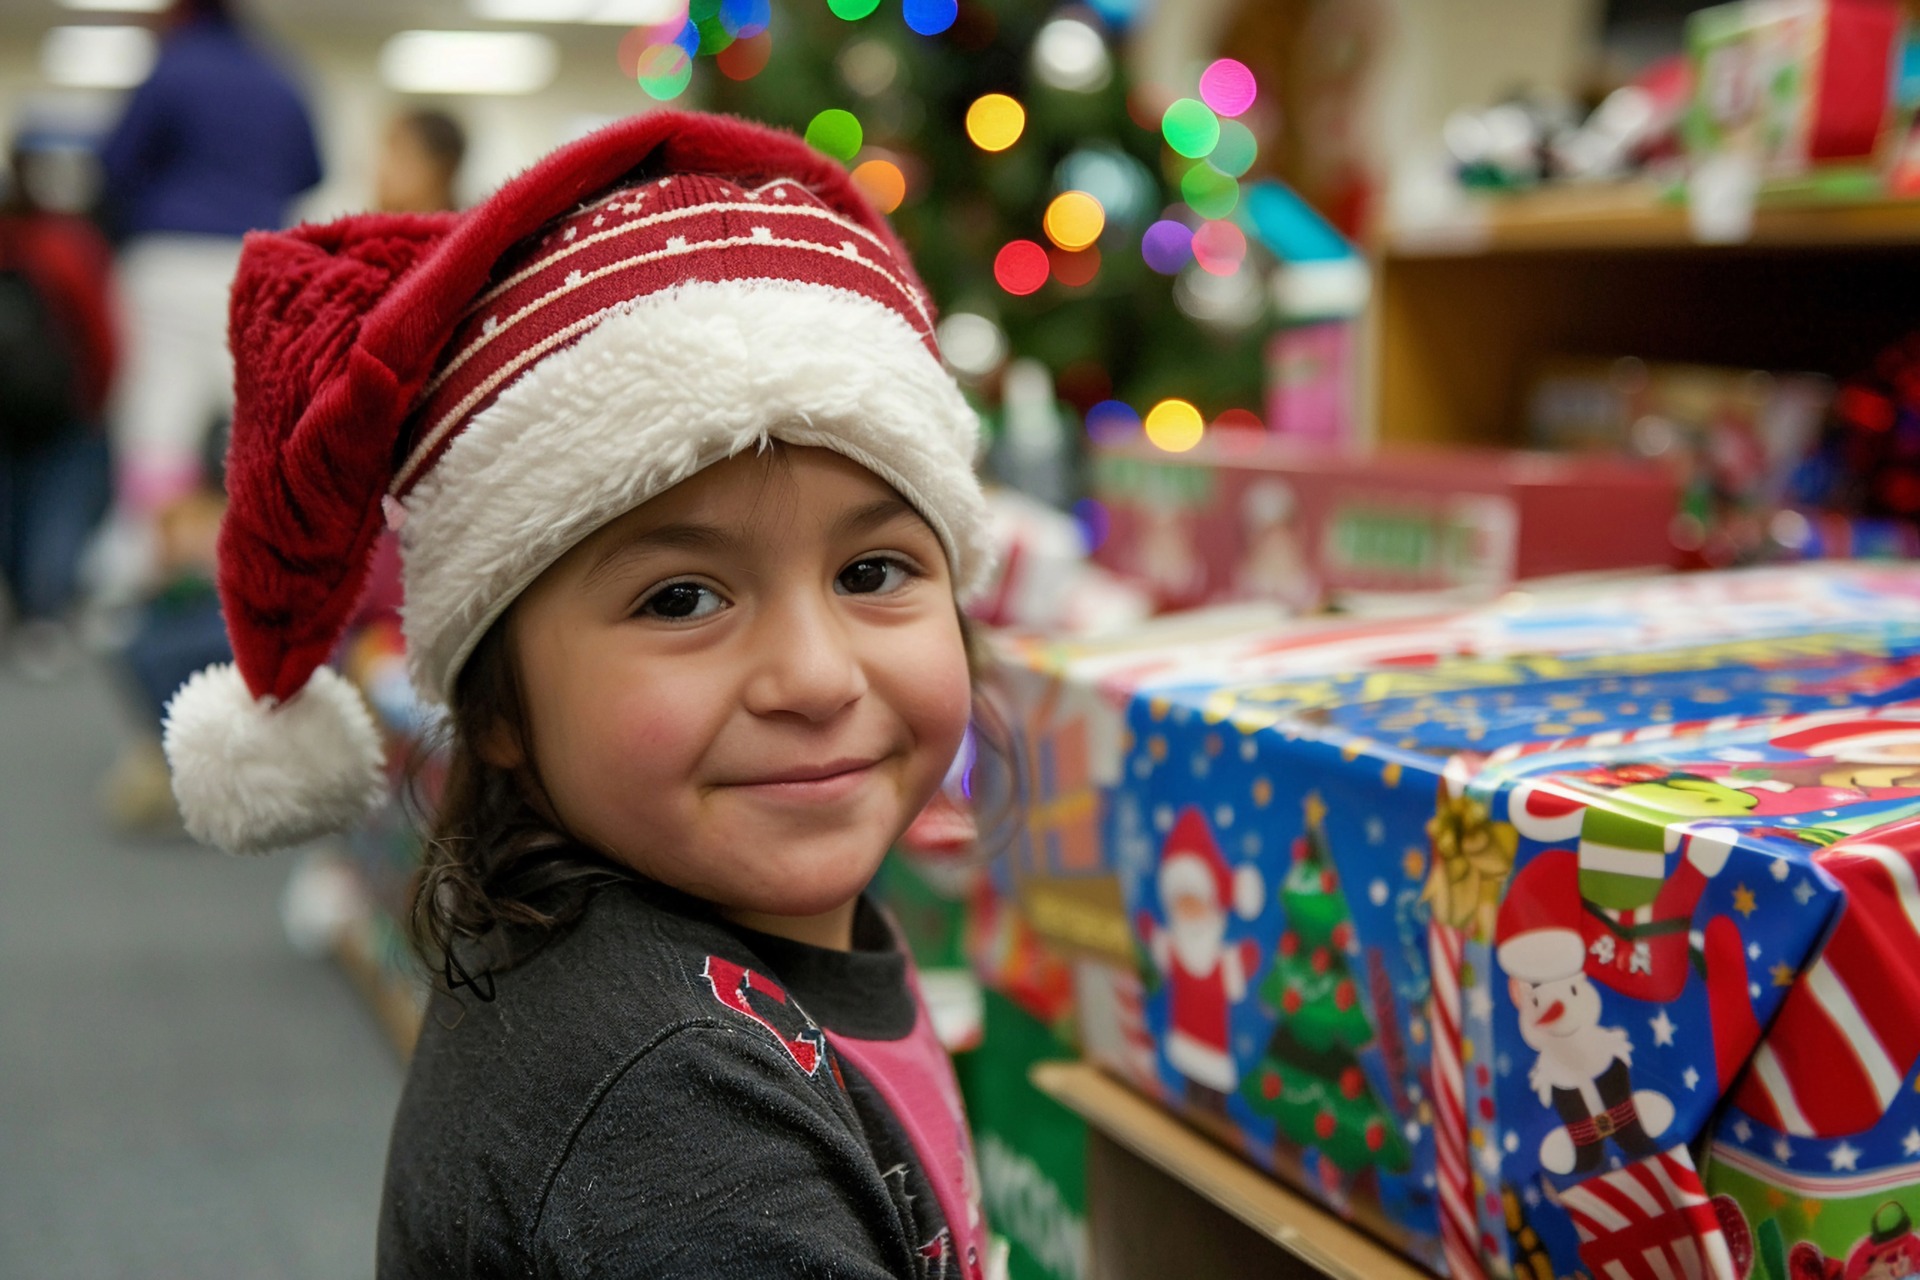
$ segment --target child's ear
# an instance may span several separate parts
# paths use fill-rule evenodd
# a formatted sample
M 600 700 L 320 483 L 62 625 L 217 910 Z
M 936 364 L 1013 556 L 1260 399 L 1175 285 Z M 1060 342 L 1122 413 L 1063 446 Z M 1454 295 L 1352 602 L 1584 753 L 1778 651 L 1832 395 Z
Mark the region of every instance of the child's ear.
M 483 762 L 491 767 L 508 772 L 516 771 L 526 766 L 527 758 L 520 733 L 503 719 L 495 719 L 475 744 L 476 753 Z

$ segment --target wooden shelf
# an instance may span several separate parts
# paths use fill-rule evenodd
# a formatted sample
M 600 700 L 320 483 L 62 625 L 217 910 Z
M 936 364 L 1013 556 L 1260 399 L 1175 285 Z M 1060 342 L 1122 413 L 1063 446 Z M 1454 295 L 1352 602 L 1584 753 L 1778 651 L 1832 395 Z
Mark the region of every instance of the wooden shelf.
M 1689 250 L 1725 253 L 1748 249 L 1775 249 L 1920 246 L 1920 200 L 1879 200 L 1839 203 L 1786 194 L 1761 200 L 1751 237 L 1734 245 L 1702 244 L 1695 236 L 1686 207 L 1654 185 L 1629 183 L 1603 186 L 1569 186 L 1527 195 L 1478 199 L 1458 221 L 1390 235 L 1384 250 L 1389 257 L 1414 259 L 1512 253 L 1613 252 L 1636 250 Z
M 1032 1068 L 1035 1086 L 1082 1117 L 1096 1131 L 1291 1254 L 1317 1274 L 1344 1280 L 1432 1280 L 1428 1273 L 1339 1218 L 1287 1188 L 1086 1062 L 1047 1062 Z

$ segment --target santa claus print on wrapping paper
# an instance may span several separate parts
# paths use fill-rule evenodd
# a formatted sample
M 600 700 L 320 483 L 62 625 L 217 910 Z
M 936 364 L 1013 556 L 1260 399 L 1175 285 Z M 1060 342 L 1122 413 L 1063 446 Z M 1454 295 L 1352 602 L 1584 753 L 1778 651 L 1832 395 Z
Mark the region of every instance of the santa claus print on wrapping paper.
M 1696 936 L 1693 915 L 1710 881 L 1721 872 L 1738 837 L 1732 829 L 1699 820 L 1724 815 L 1725 789 L 1675 788 L 1660 780 L 1632 780 L 1610 790 L 1594 782 L 1591 772 L 1529 779 L 1514 789 L 1508 816 L 1523 835 L 1545 843 L 1576 841 L 1576 853 L 1553 852 L 1573 864 L 1577 912 L 1572 924 L 1584 938 L 1587 977 L 1623 995 L 1652 1003 L 1669 1003 L 1681 995 L 1696 963 L 1705 976 L 1718 1086 L 1725 1090 L 1760 1037 L 1748 990 L 1744 943 L 1735 921 L 1716 915 Z M 1669 854 L 1678 856 L 1670 875 L 1667 870 Z
M 1265 884 L 1257 868 L 1249 863 L 1231 871 L 1200 809 L 1191 805 L 1181 810 L 1163 846 L 1155 883 L 1167 924 L 1162 928 L 1146 910 L 1138 916 L 1139 936 L 1146 940 L 1153 964 L 1167 980 L 1169 1026 L 1164 1048 L 1169 1062 L 1188 1082 L 1188 1101 L 1204 1110 L 1224 1115 L 1227 1099 L 1240 1081 L 1230 1039 L 1230 1009 L 1244 999 L 1259 954 L 1253 941 L 1226 942 L 1230 917 L 1253 919 L 1264 904 Z
M 1588 1176 L 1604 1168 L 1609 1141 L 1631 1160 L 1654 1156 L 1675 1112 L 1667 1097 L 1651 1090 L 1634 1091 L 1631 1084 L 1632 1043 L 1623 1028 L 1603 1025 L 1602 997 L 1586 973 L 1587 949 L 1579 924 L 1583 911 L 1575 858 L 1566 852 L 1548 851 L 1515 875 L 1498 914 L 1495 955 L 1509 979 L 1508 991 L 1518 1014 L 1522 1038 L 1538 1054 L 1527 1079 L 1543 1105 L 1553 1108 L 1563 1123 L 1544 1138 L 1539 1153 L 1542 1166 L 1555 1175 Z

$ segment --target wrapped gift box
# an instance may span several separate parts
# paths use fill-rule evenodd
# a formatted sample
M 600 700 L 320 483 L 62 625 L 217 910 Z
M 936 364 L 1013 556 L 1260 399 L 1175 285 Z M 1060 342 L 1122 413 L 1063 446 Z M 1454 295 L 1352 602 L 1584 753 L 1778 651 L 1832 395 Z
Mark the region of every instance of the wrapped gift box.
M 1015 846 L 1013 878 L 1027 897 L 1072 888 L 1062 943 L 1083 956 L 1082 1037 L 1100 1059 L 1266 1167 L 1442 1272 L 1476 1275 L 1736 1276 L 1837 1276 L 1910 1246 L 1905 1224 L 1920 1213 L 1920 887 L 1920 571 L 1824 567 L 1667 579 L 1609 591 L 1510 600 L 1498 609 L 1354 629 L 1251 628 L 1205 645 L 1187 637 L 1119 653 L 1010 645 L 1005 657 L 1053 699 L 1020 723 L 1023 737 L 1059 729 L 1071 704 L 1086 725 L 1099 854 L 1091 866 L 1055 864 L 1040 831 Z
M 1224 432 L 1184 454 L 1169 454 L 1141 441 L 1096 445 L 1091 460 L 1091 492 L 1107 514 L 1107 534 L 1094 554 L 1099 563 L 1149 587 L 1163 607 L 1180 608 L 1221 601 L 1266 600 L 1309 611 L 1346 593 L 1441 592 L 1489 595 L 1523 577 L 1670 564 L 1675 554 L 1668 536 L 1678 497 L 1675 481 L 1659 469 L 1620 461 L 1481 449 L 1399 449 L 1363 456 L 1306 447 L 1254 433 Z

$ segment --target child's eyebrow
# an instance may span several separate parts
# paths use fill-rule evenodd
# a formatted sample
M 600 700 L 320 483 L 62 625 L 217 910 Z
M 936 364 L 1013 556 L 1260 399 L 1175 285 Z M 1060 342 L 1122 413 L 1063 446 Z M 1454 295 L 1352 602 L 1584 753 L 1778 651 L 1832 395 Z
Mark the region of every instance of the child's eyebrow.
M 869 532 L 904 516 L 920 519 L 919 512 L 902 498 L 890 495 L 852 509 L 842 514 L 833 527 L 834 536 L 844 536 Z
M 600 554 L 584 576 L 582 585 L 591 588 L 628 560 L 653 550 L 728 550 L 739 546 L 738 539 L 719 527 L 701 523 L 682 522 L 663 525 L 615 541 Z

